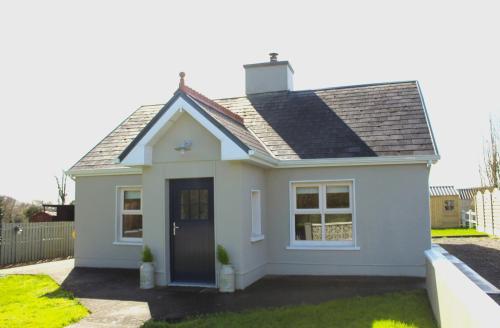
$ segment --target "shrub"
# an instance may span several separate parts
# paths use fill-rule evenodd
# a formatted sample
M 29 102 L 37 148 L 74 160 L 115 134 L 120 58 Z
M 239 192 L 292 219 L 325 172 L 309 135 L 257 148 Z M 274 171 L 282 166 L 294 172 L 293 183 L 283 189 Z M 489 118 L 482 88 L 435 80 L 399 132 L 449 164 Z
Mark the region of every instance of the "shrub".
M 146 245 L 145 245 L 142 252 L 142 262 L 147 263 L 153 262 L 153 255 L 150 248 Z
M 218 244 L 217 247 L 217 258 L 219 262 L 223 265 L 228 265 L 229 263 L 229 256 L 226 250 L 222 245 Z

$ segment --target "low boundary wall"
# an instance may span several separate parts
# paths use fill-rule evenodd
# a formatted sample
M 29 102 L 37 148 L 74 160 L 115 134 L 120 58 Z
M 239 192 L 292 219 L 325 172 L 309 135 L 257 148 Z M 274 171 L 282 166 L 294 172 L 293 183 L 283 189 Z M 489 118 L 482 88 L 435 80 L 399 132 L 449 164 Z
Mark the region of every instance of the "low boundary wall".
M 426 279 L 427 291 L 428 295 L 434 314 L 439 326 L 443 328 L 454 327 L 475 327 L 499 327 L 500 321 L 500 306 L 491 298 L 477 286 L 456 267 L 439 252 L 433 249 L 425 251 L 427 275 Z

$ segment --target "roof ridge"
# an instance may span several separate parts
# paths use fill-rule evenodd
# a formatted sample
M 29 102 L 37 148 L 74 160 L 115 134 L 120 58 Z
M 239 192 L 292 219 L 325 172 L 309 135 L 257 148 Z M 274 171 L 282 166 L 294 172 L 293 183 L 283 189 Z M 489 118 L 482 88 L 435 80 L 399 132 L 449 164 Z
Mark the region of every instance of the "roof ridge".
M 241 124 L 244 125 L 244 120 L 242 117 L 219 104 L 213 100 L 207 97 L 195 90 L 183 84 L 178 87 L 177 92 L 182 92 L 192 97 L 210 107 L 220 113 L 227 116 L 232 119 Z
M 365 87 L 377 86 L 390 85 L 410 83 L 417 83 L 417 80 L 401 80 L 403 81 L 398 81 L 380 82 L 364 84 L 347 85 L 330 87 L 311 89 L 295 90 L 291 91 L 287 90 L 277 91 L 264 92 L 260 93 L 252 94 L 250 96 L 256 95 L 260 95 L 278 93 L 293 93 L 317 91 L 337 90 L 342 89 L 360 88 Z M 249 95 L 245 95 L 243 96 L 236 96 L 224 98 L 217 98 L 213 101 L 222 100 L 226 100 L 242 98 L 248 98 Z

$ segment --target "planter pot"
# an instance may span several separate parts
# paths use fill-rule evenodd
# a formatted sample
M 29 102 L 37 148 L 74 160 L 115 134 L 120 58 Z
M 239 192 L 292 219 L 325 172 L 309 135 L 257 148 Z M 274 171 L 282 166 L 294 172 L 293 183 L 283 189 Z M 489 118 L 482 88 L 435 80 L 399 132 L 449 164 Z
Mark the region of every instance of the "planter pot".
M 155 283 L 154 282 L 154 268 L 153 263 L 149 262 L 144 262 L 140 267 L 140 288 L 143 289 L 149 289 L 154 288 Z
M 235 282 L 234 271 L 231 265 L 222 265 L 220 272 L 219 281 L 219 291 L 225 293 L 231 293 L 235 291 Z

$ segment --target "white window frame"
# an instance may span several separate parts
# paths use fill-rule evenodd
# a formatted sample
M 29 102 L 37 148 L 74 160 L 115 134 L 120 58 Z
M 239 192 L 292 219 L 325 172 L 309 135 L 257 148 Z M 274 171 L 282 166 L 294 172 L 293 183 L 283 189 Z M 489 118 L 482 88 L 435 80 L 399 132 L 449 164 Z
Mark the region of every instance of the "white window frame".
M 143 191 L 142 186 L 138 185 L 131 186 L 116 186 L 116 199 L 115 234 L 115 240 L 113 244 L 118 245 L 143 245 L 143 238 L 139 238 L 123 237 L 123 220 L 122 216 L 125 214 L 136 215 L 142 215 L 143 221 L 143 230 L 144 232 L 143 197 Z M 124 197 L 125 191 L 139 191 L 141 196 L 141 210 L 123 210 L 124 201 Z
M 290 216 L 290 242 L 287 249 L 300 249 L 323 250 L 359 250 L 356 239 L 356 222 L 355 179 L 333 179 L 331 180 L 289 181 Z M 322 241 L 299 240 L 295 240 L 295 214 L 320 214 L 323 227 L 325 223 L 325 214 L 352 214 L 352 241 L 325 241 L 325 229 L 322 229 Z M 326 208 L 326 186 L 349 186 L 349 208 L 337 209 L 330 209 Z M 319 187 L 319 209 L 296 209 L 296 187 Z
M 251 231 L 250 242 L 256 242 L 264 239 L 265 236 L 262 233 L 262 212 L 261 191 L 258 189 L 252 189 L 250 194 L 251 216 Z M 254 194 L 257 198 L 257 206 L 254 206 Z

